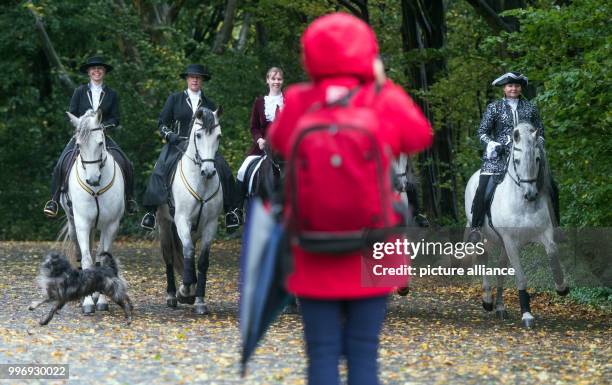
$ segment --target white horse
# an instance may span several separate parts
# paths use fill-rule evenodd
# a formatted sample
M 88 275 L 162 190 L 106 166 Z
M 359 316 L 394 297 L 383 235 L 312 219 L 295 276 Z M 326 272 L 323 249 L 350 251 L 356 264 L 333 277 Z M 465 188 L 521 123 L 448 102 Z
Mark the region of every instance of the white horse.
M 68 182 L 68 190 L 66 194 L 62 194 L 60 201 L 62 206 L 68 217 L 68 236 L 75 244 L 77 253 L 81 256 L 82 267 L 86 269 L 93 266 L 91 251 L 95 230 L 101 230 L 97 256 L 104 252 L 111 252 L 112 243 L 116 235 L 125 208 L 124 195 L 124 179 L 120 167 L 106 148 L 104 129 L 101 123 L 101 113 L 89 109 L 80 119 L 68 112 L 67 113 L 75 129 L 76 146 L 79 152 L 71 169 Z M 94 302 L 91 296 L 86 296 L 82 306 L 84 314 L 91 314 L 95 312 Z M 96 304 L 97 311 L 108 310 L 108 300 L 104 295 L 100 295 Z
M 198 109 L 193 119 L 187 147 L 179 161 L 172 185 L 172 198 L 175 209 L 174 217 L 170 215 L 169 205 L 159 206 L 157 213 L 159 219 L 160 239 L 163 258 L 166 264 L 167 282 L 167 305 L 171 307 L 177 306 L 177 302 L 195 304 L 194 313 L 202 315 L 209 312 L 204 302 L 207 270 L 208 270 L 211 244 L 217 231 L 218 219 L 223 209 L 223 192 L 219 177 L 215 169 L 214 158 L 218 148 L 221 135 L 219 120 L 222 110 L 221 106 L 216 112 L 203 108 Z M 196 280 L 195 261 L 195 244 L 201 239 L 201 249 L 197 265 L 199 273 Z M 183 281 L 177 294 L 174 279 L 174 269 L 182 273 Z
M 546 250 L 558 294 L 565 295 L 569 292 L 558 258 L 558 247 L 553 238 L 554 228 L 553 211 L 546 185 L 549 179 L 545 156 L 537 145 L 537 130 L 529 123 L 520 123 L 514 129 L 512 138 L 513 142 L 508 159 L 507 170 L 503 180 L 496 188 L 490 210 L 492 218 L 486 218 L 483 227 L 483 234 L 486 240 L 485 247 L 489 251 L 493 245 L 501 243 L 502 254 L 499 259 L 501 267 L 506 267 L 508 258 L 515 271 L 515 277 L 518 290 L 523 324 L 527 327 L 533 327 L 534 321 L 529 304 L 529 296 L 527 292 L 527 279 L 523 271 L 519 257 L 522 246 L 531 242 L 541 243 Z M 467 220 L 467 229 L 471 228 L 471 205 L 479 182 L 479 170 L 469 180 L 465 190 L 465 209 Z M 503 318 L 507 314 L 503 299 L 503 275 L 497 275 L 497 289 L 496 310 L 498 315 Z M 493 297 L 488 275 L 483 277 L 483 307 L 488 311 L 493 310 Z M 484 254 L 483 262 L 487 262 Z
M 412 170 L 409 164 L 409 160 L 408 155 L 402 153 L 400 156 L 393 161 L 393 168 L 395 172 L 394 187 L 396 191 L 400 193 L 401 200 L 407 208 L 409 205 L 407 194 L 407 189 L 408 183 L 415 180 Z

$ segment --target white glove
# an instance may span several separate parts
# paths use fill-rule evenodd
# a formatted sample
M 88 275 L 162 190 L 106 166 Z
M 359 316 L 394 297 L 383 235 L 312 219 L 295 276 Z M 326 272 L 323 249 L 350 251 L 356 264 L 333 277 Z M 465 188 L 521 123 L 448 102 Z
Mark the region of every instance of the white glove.
M 259 147 L 260 150 L 263 150 L 266 142 L 265 139 L 261 138 L 260 137 L 257 141 L 257 143 Z
M 497 158 L 498 154 L 497 153 L 497 148 L 502 145 L 499 142 L 491 141 L 487 144 L 486 153 L 488 159 L 493 159 Z

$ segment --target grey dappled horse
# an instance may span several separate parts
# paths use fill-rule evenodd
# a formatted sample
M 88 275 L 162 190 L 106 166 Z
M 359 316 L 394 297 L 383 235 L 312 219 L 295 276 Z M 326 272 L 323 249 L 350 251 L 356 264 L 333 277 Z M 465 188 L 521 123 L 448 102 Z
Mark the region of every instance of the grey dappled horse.
M 534 318 L 531 313 L 527 288 L 527 278 L 522 268 L 519 256 L 521 248 L 527 243 L 536 242 L 543 244 L 548 256 L 557 292 L 561 295 L 565 295 L 569 292 L 558 257 L 558 247 L 554 240 L 554 215 L 546 184 L 549 179 L 545 155 L 537 144 L 537 130 L 529 123 L 519 123 L 513 131 L 513 142 L 508 158 L 507 170 L 502 182 L 496 188 L 490 208 L 492 218 L 486 217 L 483 226 L 483 234 L 486 239 L 485 247 L 488 251 L 496 244 L 501 244 L 502 254 L 499 259 L 501 267 L 506 267 L 508 259 L 515 272 L 515 277 L 519 295 L 523 324 L 528 327 L 533 326 Z M 465 209 L 467 220 L 467 230 L 471 227 L 471 210 L 473 198 L 477 188 L 479 179 L 479 170 L 469 180 L 465 190 Z M 496 309 L 499 316 L 504 318 L 506 310 L 503 300 L 503 276 L 497 275 L 497 288 Z M 488 276 L 483 276 L 483 307 L 490 312 L 493 308 L 493 298 Z M 486 264 L 486 252 L 483 260 Z
M 176 307 L 177 302 L 195 304 L 194 312 L 201 315 L 208 312 L 204 299 L 211 244 L 217 232 L 217 220 L 223 209 L 223 191 L 214 161 L 221 136 L 221 128 L 219 124 L 219 117 L 222 112 L 221 106 L 216 112 L 203 108 L 198 109 L 192 121 L 187 148 L 178 162 L 171 188 L 175 214 L 171 215 L 168 204 L 159 207 L 157 212 L 160 234 L 161 252 L 166 265 L 167 285 L 167 306 Z M 174 269 L 182 276 L 183 281 L 177 293 L 174 277 Z M 196 278 L 195 247 L 199 239 L 201 248 L 197 265 L 198 274 Z
M 68 112 L 68 116 L 75 129 L 76 144 L 79 153 L 70 171 L 68 182 L 68 191 L 61 195 L 60 202 L 67 215 L 68 237 L 75 243 L 77 254 L 80 254 L 83 269 L 91 268 L 93 264 L 90 250 L 95 229 L 100 230 L 100 237 L 97 255 L 111 252 L 112 243 L 116 235 L 125 208 L 124 193 L 124 179 L 121 169 L 111 154 L 106 148 L 104 130 L 101 123 L 101 111 L 95 112 L 90 109 L 80 119 Z M 86 296 L 82 304 L 84 314 L 92 314 L 95 310 L 92 296 Z M 103 295 L 99 295 L 96 305 L 97 310 L 108 310 L 108 299 Z

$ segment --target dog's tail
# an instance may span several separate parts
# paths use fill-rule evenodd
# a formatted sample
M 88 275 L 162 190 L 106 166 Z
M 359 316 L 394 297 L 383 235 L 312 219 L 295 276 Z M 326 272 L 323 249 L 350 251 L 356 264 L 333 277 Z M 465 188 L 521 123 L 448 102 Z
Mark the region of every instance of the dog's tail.
M 107 252 L 103 252 L 99 255 L 98 259 L 101 263 L 102 266 L 106 266 L 111 268 L 115 276 L 118 276 L 119 268 L 118 270 L 118 265 L 111 253 Z
M 78 252 L 76 248 L 76 243 L 70 239 L 68 217 L 64 216 L 62 219 L 62 226 L 58 233 L 56 240 L 60 245 L 60 249 L 64 252 L 73 266 L 78 266 Z

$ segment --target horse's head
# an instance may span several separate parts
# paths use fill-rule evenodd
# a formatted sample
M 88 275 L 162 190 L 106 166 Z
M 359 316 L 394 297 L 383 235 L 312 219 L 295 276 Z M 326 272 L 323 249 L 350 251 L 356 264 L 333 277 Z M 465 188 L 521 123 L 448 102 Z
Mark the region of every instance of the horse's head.
M 75 128 L 75 133 L 76 143 L 80 153 L 80 163 L 85 175 L 85 181 L 92 186 L 99 186 L 100 182 L 102 169 L 105 165 L 106 160 L 105 137 L 101 121 L 102 116 L 99 110 L 96 112 L 90 109 L 84 115 L 79 118 L 67 112 L 71 122 Z
M 197 110 L 194 117 L 190 137 L 190 142 L 189 146 L 193 145 L 195 154 L 194 157 L 196 162 L 200 167 L 201 175 L 208 179 L 213 177 L 216 173 L 215 165 L 214 161 L 216 152 L 217 152 L 222 134 L 219 122 L 219 118 L 222 113 L 222 107 L 219 107 L 215 112 L 203 107 Z
M 541 152 L 537 142 L 537 131 L 535 127 L 528 123 L 520 123 L 515 128 L 513 132 L 513 143 L 512 152 L 510 160 L 514 175 L 516 179 L 515 183 L 519 185 L 523 192 L 525 200 L 534 201 L 538 195 L 538 180 L 541 176 L 540 174 L 542 158 Z

